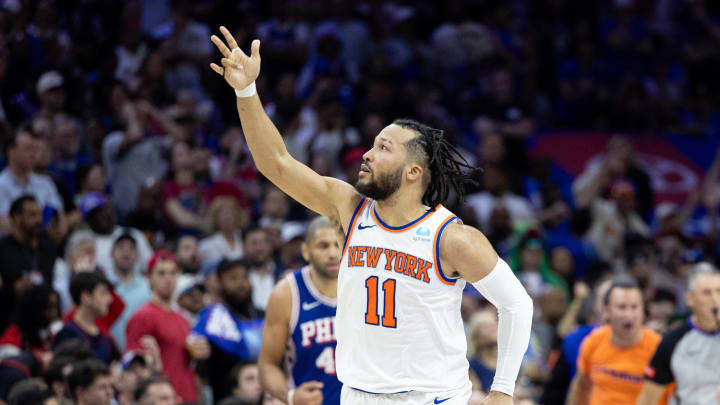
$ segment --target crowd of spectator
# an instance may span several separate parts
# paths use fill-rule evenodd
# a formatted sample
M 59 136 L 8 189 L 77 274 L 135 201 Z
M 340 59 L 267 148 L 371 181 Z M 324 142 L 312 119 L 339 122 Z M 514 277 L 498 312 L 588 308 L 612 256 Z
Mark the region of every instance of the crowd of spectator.
M 223 316 L 211 317 L 213 303 L 222 302 L 237 312 L 249 330 L 255 330 L 275 283 L 284 273 L 304 265 L 300 243 L 312 214 L 262 178 L 255 168 L 238 121 L 233 93 L 207 66 L 219 58 L 208 37 L 221 25 L 227 26 L 243 47 L 256 37 L 262 40 L 262 71 L 256 85 L 267 112 L 282 134 L 290 154 L 320 173 L 355 183 L 362 155 L 379 131 L 396 117 L 409 116 L 443 130 L 473 163 L 484 168 L 482 179 L 464 202 L 453 198 L 446 205 L 483 232 L 520 278 L 536 304 L 532 339 L 521 374 L 518 398 L 529 403 L 550 403 L 565 396 L 576 367 L 580 342 L 593 326 L 605 321 L 602 286 L 613 276 L 630 275 L 640 287 L 647 327 L 661 333 L 688 312 L 683 299 L 687 270 L 697 262 L 717 262 L 720 154 L 684 205 L 656 207 L 649 176 L 636 161 L 631 140 L 617 136 L 610 141 L 602 155 L 575 180 L 559 175 L 552 160 L 529 156 L 527 143 L 537 132 L 550 129 L 578 129 L 674 132 L 700 138 L 720 135 L 720 90 L 713 77 L 720 63 L 720 3 L 704 0 L 529 1 L 461 0 L 434 1 L 290 0 L 279 1 L 175 0 L 0 0 L 0 219 L 0 403 L 102 404 L 113 398 L 118 404 L 192 402 L 272 404 L 275 400 L 262 392 L 253 361 L 256 347 L 243 347 L 236 357 L 219 356 L 213 335 L 234 333 Z M 472 382 L 478 394 L 489 390 L 497 357 L 496 314 L 474 290 L 468 289 L 461 308 L 468 334 Z M 695 209 L 706 209 L 710 223 L 703 235 L 688 235 L 683 226 Z

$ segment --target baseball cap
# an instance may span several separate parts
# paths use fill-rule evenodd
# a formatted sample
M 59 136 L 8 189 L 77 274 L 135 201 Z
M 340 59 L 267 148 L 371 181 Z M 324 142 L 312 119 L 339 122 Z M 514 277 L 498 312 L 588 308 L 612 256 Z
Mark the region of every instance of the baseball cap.
M 204 286 L 202 283 L 202 276 L 196 275 L 184 274 L 180 274 L 177 279 L 176 289 L 173 293 L 172 301 L 176 302 L 179 297 L 183 295 L 187 294 L 191 292 L 197 288 L 204 290 Z
M 129 232 L 125 231 L 114 241 L 113 245 L 114 247 L 116 245 L 122 241 L 127 240 L 132 241 L 133 245 L 137 246 L 137 242 L 135 238 Z
M 36 84 L 36 90 L 38 95 L 45 93 L 46 91 L 54 89 L 63 86 L 64 82 L 63 76 L 58 72 L 54 70 L 45 72 L 41 75 Z
M 153 255 L 149 261 L 147 268 L 147 275 L 151 274 L 154 268 L 158 261 L 171 261 L 176 263 L 176 259 L 174 254 L 170 251 L 166 250 L 157 250 Z
M 145 358 L 139 353 L 135 351 L 128 351 L 122 356 L 121 361 L 122 370 L 125 371 L 129 369 L 134 362 L 140 362 L 143 366 L 147 365 Z
M 79 206 L 79 211 L 85 219 L 89 213 L 95 209 L 102 207 L 106 205 L 106 201 L 104 196 L 99 193 L 95 192 L 89 192 L 84 195 L 81 200 Z
M 294 239 L 299 237 L 303 237 L 306 232 L 305 225 L 299 222 L 291 221 L 283 224 L 281 228 L 281 240 L 283 244 L 289 242 Z

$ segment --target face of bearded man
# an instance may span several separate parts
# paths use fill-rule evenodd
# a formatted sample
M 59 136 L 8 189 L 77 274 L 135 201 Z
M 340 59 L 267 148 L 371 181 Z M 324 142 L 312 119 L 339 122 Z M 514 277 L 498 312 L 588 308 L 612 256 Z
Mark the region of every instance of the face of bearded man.
M 249 279 L 248 269 L 240 266 L 236 266 L 224 273 L 220 276 L 221 294 L 223 301 L 237 312 L 244 313 L 251 300 L 252 290 L 252 286 Z
M 372 169 L 371 170 L 365 162 L 361 167 L 361 171 L 369 172 L 369 176 L 360 176 L 355 185 L 356 190 L 361 194 L 376 201 L 381 201 L 386 199 L 396 192 L 400 187 L 402 179 L 403 167 L 383 173 L 379 173 Z

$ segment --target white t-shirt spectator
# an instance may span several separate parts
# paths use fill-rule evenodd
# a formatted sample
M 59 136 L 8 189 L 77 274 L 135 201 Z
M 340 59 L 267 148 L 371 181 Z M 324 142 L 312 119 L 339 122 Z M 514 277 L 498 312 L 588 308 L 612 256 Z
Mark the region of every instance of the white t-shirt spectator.
M 229 259 L 229 260 L 241 258 L 243 254 L 243 246 L 241 232 L 236 232 L 234 236 L 234 241 L 232 247 L 222 234 L 218 232 L 201 240 L 199 244 L 199 256 L 203 267 L 212 263 L 216 263 L 223 259 Z
M 275 285 L 275 281 L 274 270 L 275 268 L 274 263 L 268 266 L 271 268 L 266 272 L 262 272 L 255 270 L 251 270 L 249 277 L 252 287 L 252 301 L 254 306 L 260 309 L 265 310 L 270 296 Z
M 55 185 L 49 176 L 40 174 L 30 173 L 28 176 L 28 184 L 22 184 L 7 168 L 0 173 L 0 215 L 8 216 L 12 202 L 23 195 L 28 194 L 34 196 L 41 207 L 50 206 L 54 207 L 60 212 L 64 212 L 64 206 Z
M 108 235 L 101 235 L 90 230 L 95 241 L 96 257 L 97 266 L 105 271 L 109 271 L 115 267 L 111 255 L 112 249 L 115 243 L 116 239 L 124 233 L 130 234 L 136 242 L 138 257 L 134 269 L 135 274 L 144 274 L 147 265 L 153 253 L 153 250 L 146 237 L 142 232 L 134 228 L 116 226 L 112 233 Z M 88 230 L 81 230 L 75 232 L 88 232 Z

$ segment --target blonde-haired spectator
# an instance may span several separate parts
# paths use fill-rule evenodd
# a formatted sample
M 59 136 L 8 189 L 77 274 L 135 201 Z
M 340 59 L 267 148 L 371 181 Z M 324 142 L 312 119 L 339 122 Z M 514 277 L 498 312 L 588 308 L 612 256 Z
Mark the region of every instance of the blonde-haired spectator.
M 54 268 L 53 288 L 59 293 L 60 299 L 60 308 L 62 313 L 69 311 L 73 305 L 69 290 L 70 280 L 74 274 L 81 272 L 86 272 L 95 271 L 97 266 L 96 246 L 96 242 L 92 232 L 88 230 L 81 230 L 73 233 L 69 239 L 65 248 L 65 254 L 64 258 L 56 260 Z
M 225 258 L 230 259 L 234 259 L 242 257 L 243 253 L 243 244 L 241 232 L 239 230 L 247 220 L 247 212 L 242 210 L 236 198 L 229 196 L 221 196 L 214 199 L 210 206 L 209 213 L 212 229 L 212 234 L 201 241 L 199 247 L 200 260 L 203 266 L 220 261 Z
M 469 323 L 468 349 L 470 368 L 470 379 L 473 385 L 473 391 L 481 391 L 485 394 L 489 392 L 494 376 L 498 356 L 497 345 L 497 334 L 498 320 L 497 313 L 492 306 L 475 312 L 470 318 Z

